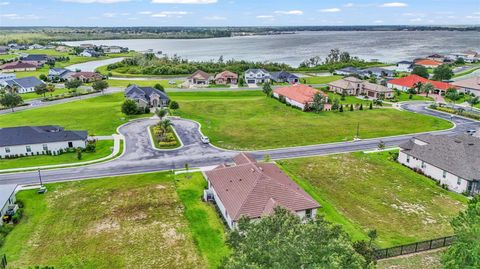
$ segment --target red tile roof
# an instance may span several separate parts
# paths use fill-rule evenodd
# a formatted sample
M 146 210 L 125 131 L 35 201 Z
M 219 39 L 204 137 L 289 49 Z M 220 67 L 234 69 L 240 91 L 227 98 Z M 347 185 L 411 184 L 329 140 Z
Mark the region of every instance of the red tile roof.
M 455 88 L 455 86 L 451 84 L 439 81 L 435 81 L 427 79 L 424 78 L 414 74 L 415 75 L 410 75 L 406 77 L 395 79 L 388 81 L 389 84 L 397 85 L 406 87 L 411 88 L 415 87 L 418 82 L 419 84 L 419 82 L 423 84 L 427 83 L 431 83 L 437 89 L 442 90 L 446 90 L 449 88 Z
M 318 93 L 325 97 L 328 97 L 328 95 L 321 91 L 313 88 L 309 86 L 302 84 L 297 84 L 295 85 L 278 88 L 274 90 L 274 93 L 278 93 L 277 94 L 288 98 L 302 104 L 306 104 L 312 102 L 315 95 L 316 94 Z
M 438 66 L 444 64 L 441 62 L 429 59 L 421 59 L 423 60 L 419 60 L 415 62 L 416 65 L 431 66 Z
M 220 78 L 226 79 L 231 78 L 237 79 L 238 77 L 239 76 L 235 73 L 228 71 L 224 71 L 220 73 L 215 76 L 215 80 L 219 79 Z
M 242 215 L 251 218 L 258 218 L 264 215 L 271 213 L 276 206 L 281 206 L 292 211 L 298 211 L 320 207 L 320 205 L 295 183 L 273 163 L 256 163 L 253 158 L 244 154 L 240 154 L 245 156 L 234 157 L 238 165 L 230 167 L 220 166 L 206 173 L 207 178 L 219 198 L 224 206 L 229 216 L 234 220 L 238 220 Z

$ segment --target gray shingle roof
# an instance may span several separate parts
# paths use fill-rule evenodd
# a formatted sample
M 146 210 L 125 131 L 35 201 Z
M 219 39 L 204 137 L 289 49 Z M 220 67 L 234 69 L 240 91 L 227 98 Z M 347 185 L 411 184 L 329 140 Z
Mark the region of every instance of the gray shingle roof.
M 167 94 L 154 88 L 150 87 L 140 87 L 136 85 L 131 85 L 125 89 L 125 95 L 127 98 L 134 99 L 139 99 L 139 98 L 143 100 L 148 101 L 153 93 L 155 93 L 159 95 L 161 100 L 169 100 L 169 98 Z
M 88 131 L 65 131 L 63 127 L 57 126 L 22 126 L 18 127 L 0 128 L 0 147 L 22 145 L 37 144 L 53 142 L 71 141 L 80 140 L 86 140 L 88 136 Z
M 23 57 L 22 60 L 27 61 L 46 61 L 48 60 L 48 56 L 44 54 L 30 54 L 30 55 Z
M 414 138 L 427 143 L 426 145 L 419 145 L 411 141 L 405 143 L 399 146 L 403 152 L 407 154 L 467 180 L 474 181 L 480 180 L 480 139 L 467 135 L 461 135 L 452 137 L 443 135 L 433 136 L 435 135 L 421 135 Z
M 44 84 L 44 82 L 35 77 L 31 76 L 32 77 L 17 78 L 9 80 L 6 80 L 5 83 L 12 87 L 16 85 L 22 88 L 29 88 L 34 87 L 41 84 Z
M 298 76 L 295 75 L 285 71 L 280 71 L 278 72 L 274 72 L 270 74 L 272 79 L 275 81 L 279 80 L 294 79 L 298 79 Z

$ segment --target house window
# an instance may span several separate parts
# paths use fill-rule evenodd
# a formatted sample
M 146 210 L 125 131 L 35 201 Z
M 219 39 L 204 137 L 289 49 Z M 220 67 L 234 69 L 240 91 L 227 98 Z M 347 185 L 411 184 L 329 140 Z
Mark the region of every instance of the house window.
M 26 146 L 26 152 L 31 152 L 31 146 Z
M 312 209 L 306 209 L 305 213 L 305 217 L 308 218 L 312 218 Z
M 422 161 L 421 167 L 424 168 L 426 168 L 426 165 L 424 161 Z
M 446 171 L 443 171 L 443 177 L 445 180 L 447 173 Z
M 48 151 L 48 145 L 47 144 L 43 144 L 43 149 L 44 151 Z
M 407 159 L 406 160 L 408 164 L 410 161 L 410 156 L 407 155 Z
M 6 153 L 10 153 L 10 148 L 6 147 L 5 150 Z
M 461 180 L 462 180 L 459 176 L 457 180 L 457 185 L 460 185 L 461 184 Z

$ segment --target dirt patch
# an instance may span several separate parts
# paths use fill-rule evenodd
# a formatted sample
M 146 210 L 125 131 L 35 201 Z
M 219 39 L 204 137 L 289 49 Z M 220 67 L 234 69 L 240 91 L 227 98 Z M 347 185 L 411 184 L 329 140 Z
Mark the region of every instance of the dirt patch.
M 98 234 L 106 232 L 118 231 L 120 228 L 120 224 L 116 221 L 112 219 L 108 218 L 110 219 L 105 219 L 101 221 L 94 224 L 93 227 L 88 230 L 88 233 L 91 234 Z

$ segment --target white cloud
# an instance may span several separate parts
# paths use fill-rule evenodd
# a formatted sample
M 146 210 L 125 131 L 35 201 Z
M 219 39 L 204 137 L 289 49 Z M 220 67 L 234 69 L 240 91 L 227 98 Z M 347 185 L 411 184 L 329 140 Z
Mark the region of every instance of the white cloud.
M 380 7 L 394 7 L 392 8 L 401 7 L 405 7 L 409 6 L 405 3 L 399 2 L 388 2 L 390 3 L 385 3 L 380 5 Z
M 163 17 L 161 18 L 168 17 L 179 17 L 179 18 L 184 16 L 185 15 L 190 14 L 190 12 L 182 11 L 161 11 L 163 12 L 156 13 L 151 15 L 151 17 Z
M 321 9 L 320 12 L 327 13 L 332 13 L 339 12 L 342 10 L 339 8 L 329 8 L 325 9 Z
M 32 14 L 23 15 L 23 13 L 21 16 L 15 13 L 9 13 L 7 14 L 0 14 L 0 17 L 3 18 L 14 20 L 19 19 L 33 20 L 40 19 L 40 17 L 36 15 Z
M 109 18 L 113 18 L 117 16 L 117 14 L 115 13 L 108 12 L 106 13 L 101 14 L 103 15 L 103 17 Z
M 353 3 L 348 3 L 342 6 L 345 6 L 343 7 L 350 8 L 355 6 L 355 4 Z
M 60 0 L 63 2 L 79 3 L 84 4 L 98 3 L 103 4 L 110 4 L 124 2 L 128 2 L 131 0 Z
M 465 17 L 465 18 L 469 19 L 480 20 L 480 16 L 473 16 L 469 15 Z
M 303 15 L 303 11 L 299 10 L 292 10 L 288 11 L 277 11 L 273 12 L 276 14 L 283 15 Z
M 272 15 L 259 15 L 255 18 L 262 19 L 272 19 L 275 17 Z
M 11 3 L 7 2 L 0 2 L 0 6 L 8 5 Z
M 228 18 L 221 16 L 208 16 L 203 18 L 206 20 L 212 20 L 214 21 L 225 20 Z
M 161 4 L 210 4 L 217 3 L 218 0 L 152 0 L 152 3 Z
M 138 14 L 145 15 L 149 15 L 153 13 L 152 11 L 140 11 L 142 12 L 138 12 Z
M 416 19 L 411 19 L 410 22 L 419 22 L 424 21 L 420 18 L 414 18 Z
M 375 20 L 374 23 L 378 24 L 383 23 L 383 20 Z

